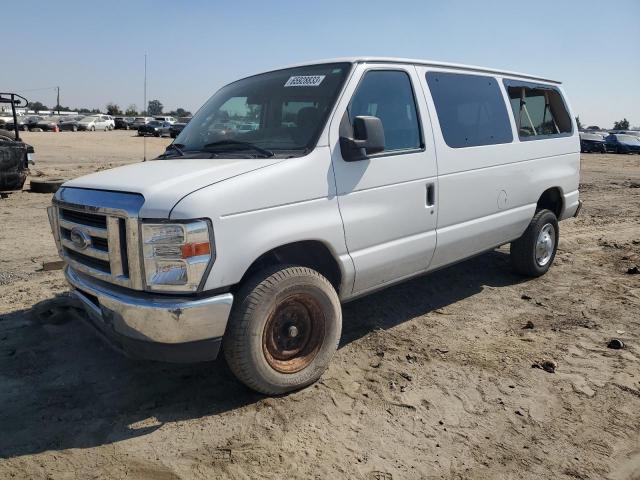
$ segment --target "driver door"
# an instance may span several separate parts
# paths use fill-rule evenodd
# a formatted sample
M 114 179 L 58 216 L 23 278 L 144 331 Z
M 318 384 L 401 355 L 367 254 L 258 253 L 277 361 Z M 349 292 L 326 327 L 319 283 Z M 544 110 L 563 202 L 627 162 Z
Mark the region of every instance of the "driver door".
M 332 156 L 340 211 L 343 219 L 347 247 L 355 266 L 354 296 L 427 270 L 436 246 L 437 202 L 437 164 L 425 98 L 420 86 L 415 68 L 411 65 L 363 64 L 357 66 L 332 121 L 330 136 Z M 363 115 L 375 116 L 381 119 L 385 135 L 385 150 L 362 160 L 346 161 L 341 153 L 339 137 L 352 135 L 353 118 Z

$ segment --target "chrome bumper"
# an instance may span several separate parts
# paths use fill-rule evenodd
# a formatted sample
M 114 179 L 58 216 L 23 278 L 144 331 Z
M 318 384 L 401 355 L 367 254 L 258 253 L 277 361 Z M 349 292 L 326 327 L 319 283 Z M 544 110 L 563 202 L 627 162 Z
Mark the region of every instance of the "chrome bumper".
M 84 275 L 67 266 L 65 270 L 65 276 L 73 288 L 72 294 L 81 304 L 88 315 L 91 322 L 111 343 L 131 356 L 168 361 L 183 362 L 213 360 L 217 355 L 222 337 L 225 331 L 233 300 L 232 294 L 227 293 L 209 297 L 195 299 L 186 297 L 165 296 L 127 290 L 100 282 Z

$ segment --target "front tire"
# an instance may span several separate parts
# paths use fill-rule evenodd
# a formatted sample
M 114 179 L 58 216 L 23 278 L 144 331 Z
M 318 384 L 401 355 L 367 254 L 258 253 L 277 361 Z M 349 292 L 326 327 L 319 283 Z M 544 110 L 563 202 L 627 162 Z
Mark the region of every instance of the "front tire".
M 556 255 L 559 236 L 559 228 L 557 219 L 555 214 L 549 210 L 543 209 L 536 213 L 522 236 L 518 239 L 511 243 L 510 254 L 513 270 L 522 275 L 533 277 L 538 277 L 546 273 L 552 264 Z
M 326 369 L 337 348 L 341 333 L 342 321 L 340 301 L 334 288 L 326 278 L 316 271 L 306 267 L 294 266 L 276 266 L 259 272 L 243 285 L 238 294 L 223 341 L 223 349 L 226 360 L 234 375 L 251 389 L 269 395 L 277 395 L 302 388 L 318 380 Z

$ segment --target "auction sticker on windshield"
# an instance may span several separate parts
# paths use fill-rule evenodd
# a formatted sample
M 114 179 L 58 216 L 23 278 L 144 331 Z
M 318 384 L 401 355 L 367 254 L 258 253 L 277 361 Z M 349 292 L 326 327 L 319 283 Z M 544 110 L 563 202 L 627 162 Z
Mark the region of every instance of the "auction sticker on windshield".
M 287 81 L 284 86 L 287 87 L 315 87 L 320 85 L 324 79 L 326 75 L 311 75 L 309 76 L 291 76 Z

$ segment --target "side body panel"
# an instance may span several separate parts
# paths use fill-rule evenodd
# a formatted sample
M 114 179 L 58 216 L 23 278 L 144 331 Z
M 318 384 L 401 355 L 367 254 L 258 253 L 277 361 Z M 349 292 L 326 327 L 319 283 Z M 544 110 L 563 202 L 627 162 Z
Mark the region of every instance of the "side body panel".
M 442 134 L 434 102 L 424 76 L 429 71 L 448 71 L 447 69 L 417 66 L 417 70 L 432 117 L 435 145 L 438 158 L 438 244 L 430 269 L 438 268 L 516 239 L 523 233 L 535 211 L 537 201 L 547 188 L 558 187 L 567 198 L 563 219 L 577 209 L 577 193 L 580 167 L 578 134 L 574 124 L 574 134 L 570 136 L 521 142 L 518 138 L 513 117 L 501 76 L 471 72 L 469 74 L 490 76 L 497 79 L 506 105 L 514 139 L 511 143 L 460 148 L 452 148 L 447 145 Z

